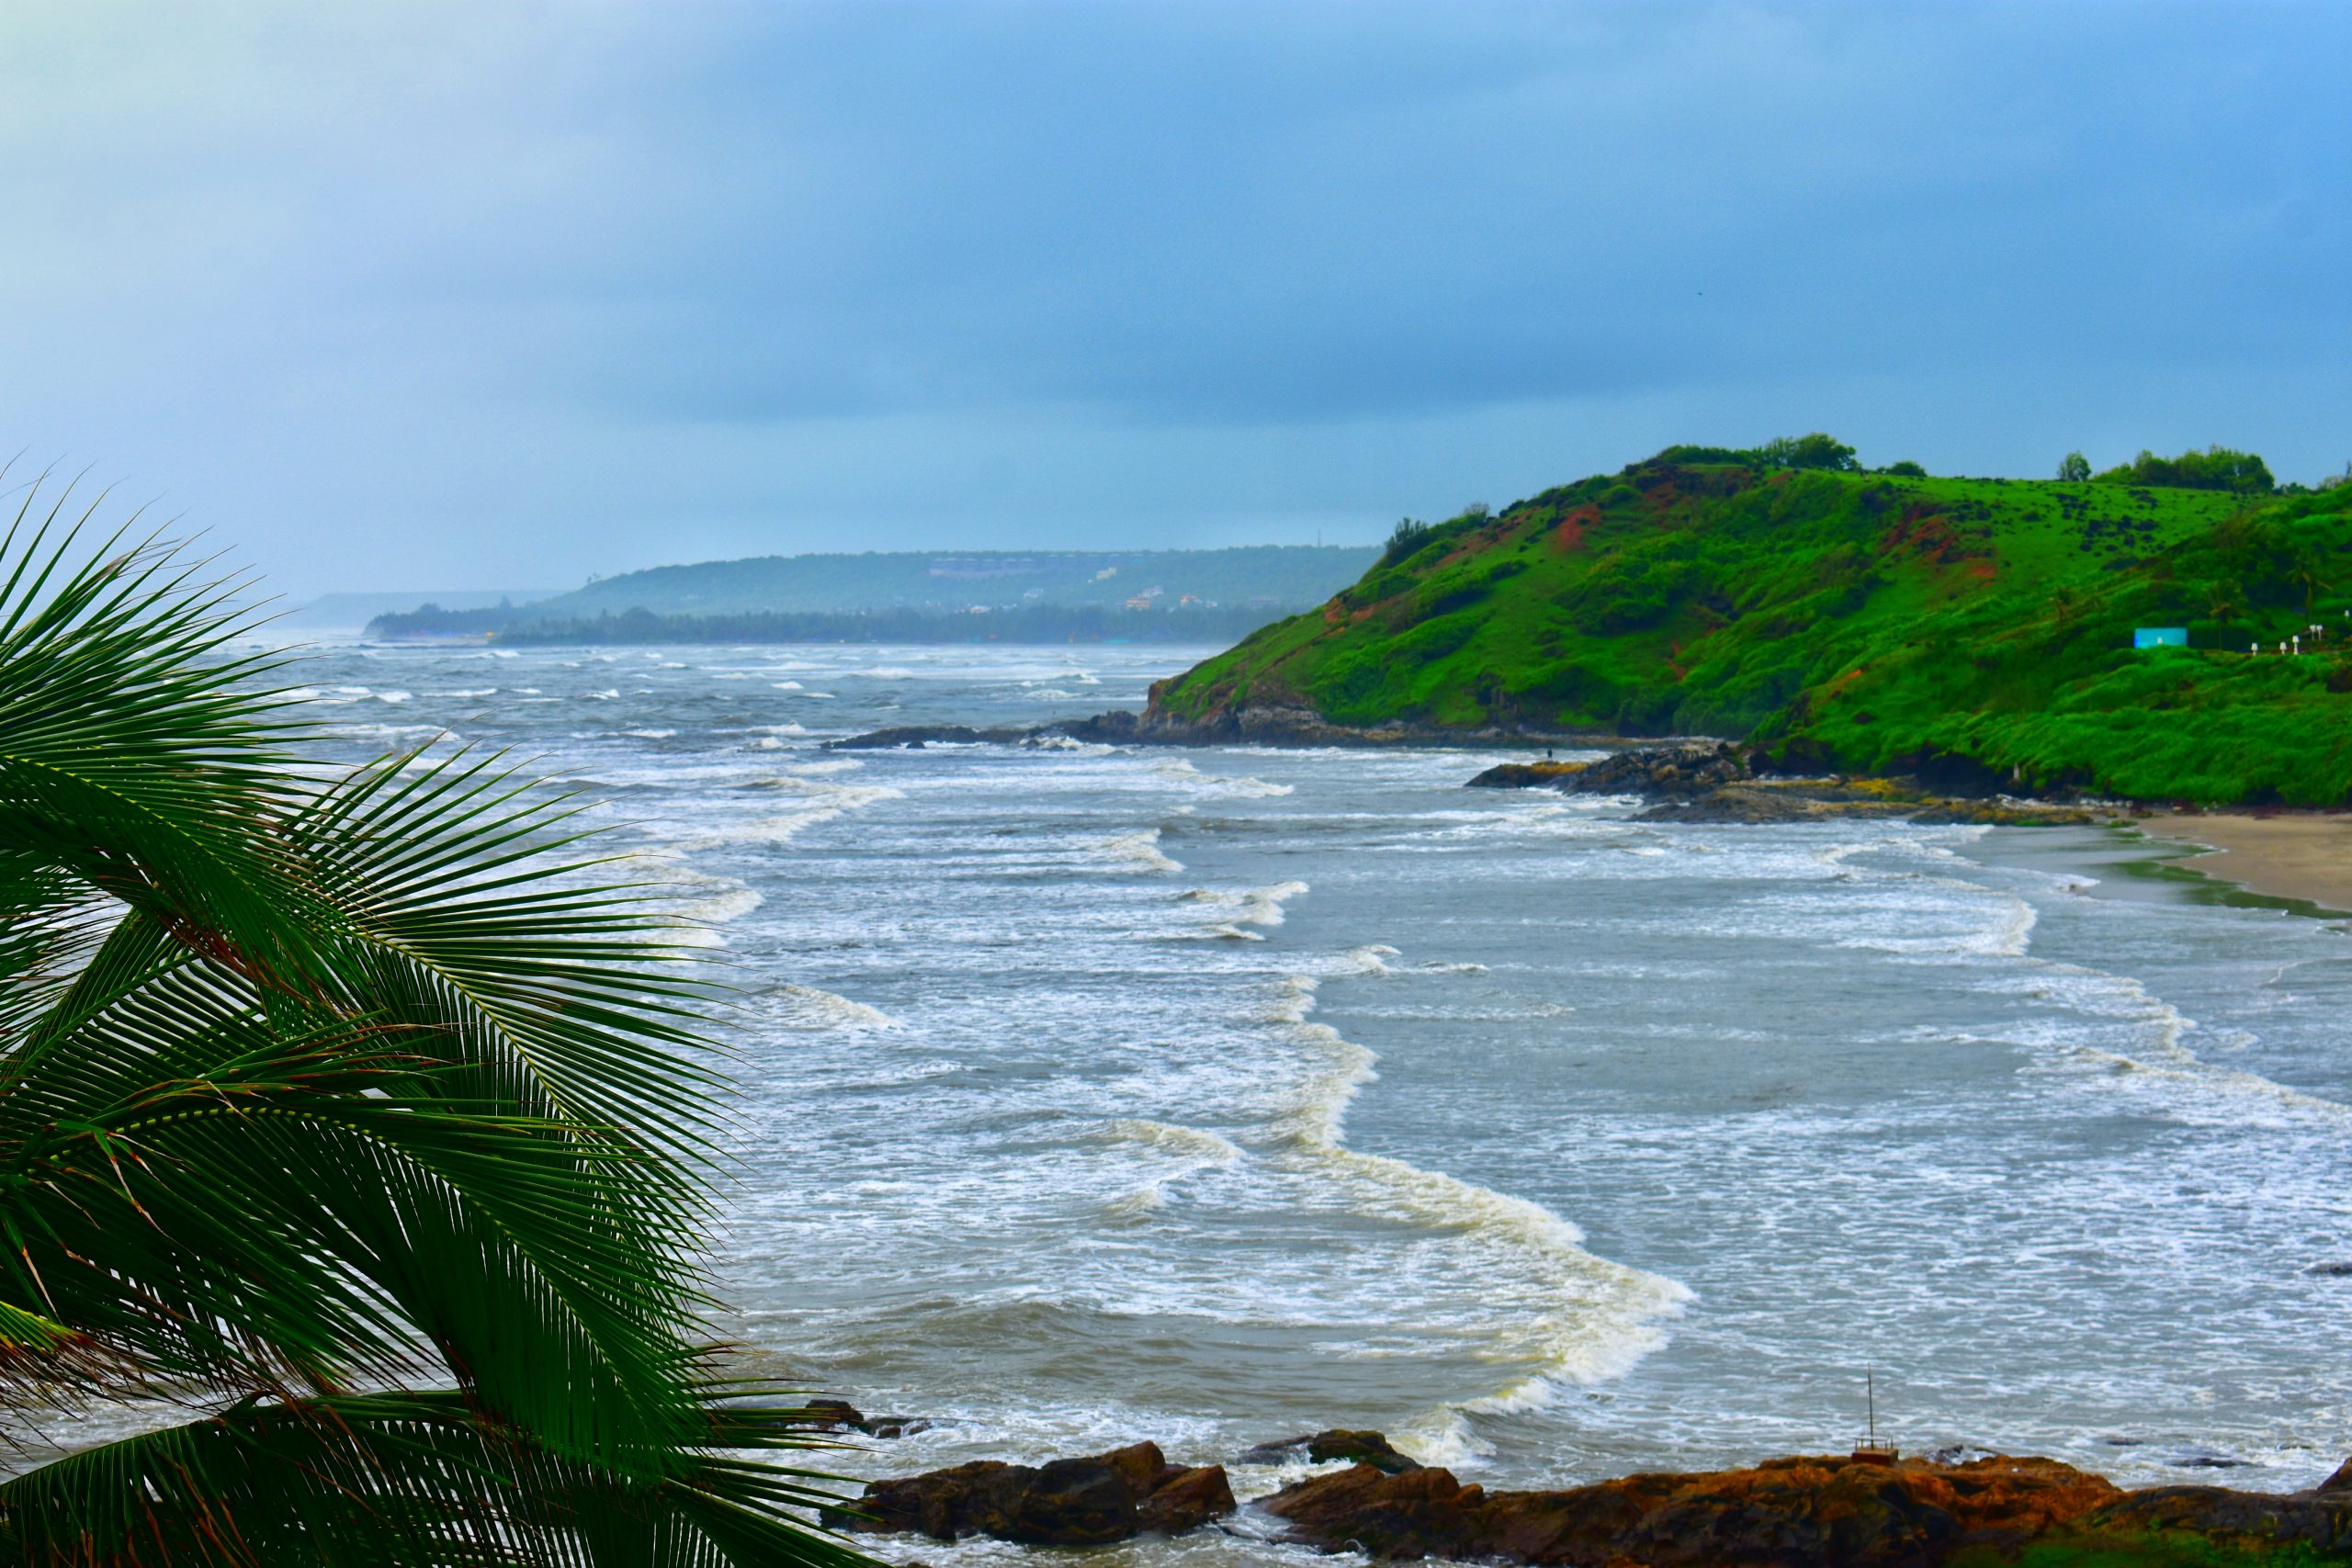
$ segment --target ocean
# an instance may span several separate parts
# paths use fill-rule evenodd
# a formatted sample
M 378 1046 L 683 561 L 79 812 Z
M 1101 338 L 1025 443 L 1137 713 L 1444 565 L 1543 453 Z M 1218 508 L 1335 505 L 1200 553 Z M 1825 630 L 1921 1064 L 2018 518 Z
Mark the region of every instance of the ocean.
M 2343 1043 L 2352 953 L 2343 930 L 2180 870 L 2177 849 L 2109 829 L 1992 829 L 1876 822 L 1683 828 L 1633 821 L 1638 802 L 1464 788 L 1494 752 L 973 746 L 829 754 L 823 739 L 899 723 L 1016 724 L 1141 704 L 1148 685 L 1210 650 L 1134 648 L 706 648 L 587 651 L 330 646 L 300 670 L 342 761 L 440 736 L 514 750 L 594 795 L 614 839 L 688 897 L 739 999 L 724 1028 L 742 1088 L 718 1257 L 726 1334 L 758 1374 L 933 1426 L 831 1461 L 860 1475 L 1088 1452 L 1148 1437 L 1188 1463 L 1327 1427 L 1369 1427 L 1488 1485 L 1555 1483 L 1849 1447 L 1873 1373 L 1881 1427 L 1908 1451 L 2047 1453 L 2132 1484 L 2203 1480 L 2268 1490 L 2311 1485 L 2352 1450 L 2352 1061 Z M 1104 1562 L 1216 1563 L 1281 1558 L 1247 1520 L 1228 1533 L 1117 1549 Z M 883 1541 L 933 1563 L 1023 1557 L 1017 1547 Z M 1298 1472 L 1236 1468 L 1245 1496 Z

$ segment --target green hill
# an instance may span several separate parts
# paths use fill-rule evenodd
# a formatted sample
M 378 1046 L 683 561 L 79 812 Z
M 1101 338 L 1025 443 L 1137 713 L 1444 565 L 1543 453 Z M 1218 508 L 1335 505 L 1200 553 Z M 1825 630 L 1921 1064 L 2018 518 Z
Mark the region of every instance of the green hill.
M 1405 524 L 1379 563 L 1320 610 L 1276 623 L 1154 692 L 1154 711 L 1172 721 L 1212 721 L 1244 708 L 1310 708 L 1329 721 L 1713 735 L 1751 739 L 1785 765 L 1858 772 L 1918 771 L 2150 799 L 2338 804 L 2352 795 L 2352 487 L 2280 495 L 2259 460 L 2227 452 L 2162 459 L 2071 482 L 1972 479 L 1853 468 L 1850 450 L 1815 436 L 1751 453 L 1686 447 L 1511 504 L 1433 525 Z M 2315 653 L 2254 656 L 2314 622 L 2330 629 Z M 2134 649 L 2135 627 L 2185 627 L 2188 647 Z

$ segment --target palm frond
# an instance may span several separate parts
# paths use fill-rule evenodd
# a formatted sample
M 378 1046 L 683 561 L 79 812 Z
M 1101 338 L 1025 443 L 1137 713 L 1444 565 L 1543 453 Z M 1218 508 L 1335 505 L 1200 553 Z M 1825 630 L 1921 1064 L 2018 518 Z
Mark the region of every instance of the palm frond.
M 727 1451 L 805 1444 L 786 1412 L 738 1407 L 702 1337 L 709 1136 L 722 1089 L 701 1033 L 712 987 L 680 962 L 702 955 L 586 838 L 578 800 L 541 787 L 496 753 L 428 750 L 394 756 L 322 785 L 302 763 L 274 655 L 234 652 L 236 581 L 126 531 L 88 550 L 66 491 L 24 505 L 0 544 L 0 1421 L 34 1401 L 154 1393 L 220 1410 L 202 1420 L 62 1459 L 0 1484 L 0 1548 L 53 1563 L 362 1562 L 848 1563 L 860 1559 L 794 1520 L 823 1498 L 808 1475 Z
M 304 1562 L 449 1568 L 523 1562 L 628 1568 L 847 1568 L 866 1561 L 789 1514 L 836 1500 L 797 1471 L 729 1454 L 696 1451 L 659 1482 L 626 1483 L 548 1452 L 490 1421 L 456 1393 L 417 1392 L 252 1404 L 71 1455 L 0 1484 L 0 1544 L 11 1561 L 68 1568 L 266 1568 Z M 782 1445 L 736 1416 L 712 1419 L 710 1436 L 766 1448 Z

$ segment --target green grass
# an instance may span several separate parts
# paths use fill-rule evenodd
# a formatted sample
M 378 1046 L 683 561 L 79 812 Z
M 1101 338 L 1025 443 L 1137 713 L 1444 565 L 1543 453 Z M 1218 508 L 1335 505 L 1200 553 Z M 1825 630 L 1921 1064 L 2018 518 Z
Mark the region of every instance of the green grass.
M 1986 1547 L 1966 1549 L 1947 1560 L 1946 1568 L 2315 1568 L 2342 1559 L 2325 1557 L 2302 1541 L 2273 1545 L 2249 1540 L 2222 1540 L 2186 1531 L 2136 1533 L 2061 1533 L 2028 1542 L 2011 1551 Z
M 1319 611 L 1273 625 L 1162 688 L 1163 709 L 1194 719 L 1237 705 L 1305 705 L 1337 722 L 1606 730 L 1626 735 L 1708 734 L 1752 739 L 1785 762 L 1856 772 L 1951 768 L 2030 788 L 2071 784 L 2132 798 L 2325 804 L 2352 794 L 2352 491 L 2279 498 L 2118 483 L 1942 479 L 1655 459 L 1437 526 L 1404 558 L 1384 561 Z M 2247 657 L 2248 641 L 2278 642 L 2312 619 L 2335 624 L 2347 649 L 2302 658 Z M 2137 626 L 2187 626 L 2189 649 L 2133 651 L 2131 632 Z

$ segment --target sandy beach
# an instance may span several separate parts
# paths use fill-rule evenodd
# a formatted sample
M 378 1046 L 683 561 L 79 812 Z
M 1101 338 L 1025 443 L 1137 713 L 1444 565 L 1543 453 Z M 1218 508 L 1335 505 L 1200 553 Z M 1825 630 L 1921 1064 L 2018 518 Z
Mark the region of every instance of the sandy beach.
M 2352 912 L 2352 815 L 2300 813 L 2258 816 L 2238 813 L 2165 813 L 2141 819 L 2139 826 L 2152 836 L 2207 846 L 2212 852 L 2191 857 L 2181 863 L 2199 872 L 2235 882 L 2263 895 L 2307 900 L 2333 910 Z

